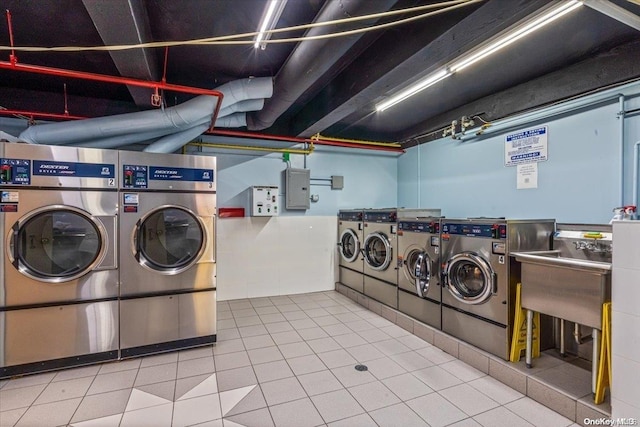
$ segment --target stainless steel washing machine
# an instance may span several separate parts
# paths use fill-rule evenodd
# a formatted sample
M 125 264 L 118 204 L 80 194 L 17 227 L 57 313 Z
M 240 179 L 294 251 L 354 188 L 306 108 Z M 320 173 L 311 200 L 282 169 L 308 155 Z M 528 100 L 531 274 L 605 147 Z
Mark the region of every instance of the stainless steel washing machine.
M 3 252 L 0 263 L 0 378 L 9 376 L 101 361 L 117 359 L 119 343 L 117 245 L 117 151 L 9 143 L 0 143 L 0 232 L 3 244 Z
M 364 294 L 393 308 L 397 308 L 397 267 L 395 262 L 395 255 L 397 240 L 397 209 L 379 210 L 372 209 L 364 211 L 364 238 L 362 251 L 364 258 Z
M 449 334 L 497 356 L 508 359 L 512 332 L 515 298 L 515 286 L 519 280 L 520 266 L 509 254 L 515 251 L 548 250 L 551 244 L 551 237 L 554 230 L 555 220 L 512 220 L 482 218 L 478 219 L 449 219 L 443 220 L 441 231 L 442 259 L 443 266 L 442 277 L 443 281 L 442 298 L 442 329 Z
M 338 214 L 338 240 L 339 262 L 339 282 L 361 293 L 364 291 L 364 259 L 362 254 L 363 234 L 363 209 L 358 210 L 340 210 Z
M 121 354 L 122 358 L 214 343 L 216 339 L 216 260 L 215 256 L 216 184 L 214 179 L 216 158 L 208 156 L 178 155 L 119 151 L 119 169 L 122 175 L 120 182 L 120 292 Z
M 440 272 L 440 232 L 441 218 L 437 218 L 424 218 L 398 221 L 397 243 L 398 289 L 398 310 L 418 320 L 441 330 L 441 295 Z

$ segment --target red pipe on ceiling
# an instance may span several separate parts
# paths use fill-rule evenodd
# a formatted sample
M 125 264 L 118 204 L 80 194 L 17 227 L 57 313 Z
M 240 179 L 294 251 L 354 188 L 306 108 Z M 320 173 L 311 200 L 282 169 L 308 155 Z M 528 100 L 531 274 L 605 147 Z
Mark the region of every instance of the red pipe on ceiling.
M 247 138 L 271 140 L 296 143 L 303 143 L 332 146 L 373 150 L 393 152 L 404 153 L 404 149 L 400 148 L 386 147 L 382 146 L 353 143 L 311 139 L 309 138 L 303 138 L 264 134 L 239 131 L 213 129 L 206 132 L 206 134 L 224 136 Z
M 18 115 L 27 116 L 31 118 L 35 117 L 49 119 L 54 119 L 73 120 L 86 119 L 87 117 L 71 115 L 67 114 L 51 113 L 35 112 L 22 110 L 18 110 L 0 109 L 0 115 Z
M 159 82 L 147 81 L 124 77 L 120 77 L 84 72 L 61 69 L 50 67 L 31 65 L 26 65 L 4 61 L 0 61 L 0 69 L 28 72 L 37 74 L 50 75 L 60 77 L 75 78 L 85 80 L 127 85 L 148 88 L 156 90 L 164 90 L 197 95 L 207 95 L 217 97 L 218 101 L 212 117 L 210 128 L 213 128 L 224 95 L 219 91 L 172 84 L 164 82 Z

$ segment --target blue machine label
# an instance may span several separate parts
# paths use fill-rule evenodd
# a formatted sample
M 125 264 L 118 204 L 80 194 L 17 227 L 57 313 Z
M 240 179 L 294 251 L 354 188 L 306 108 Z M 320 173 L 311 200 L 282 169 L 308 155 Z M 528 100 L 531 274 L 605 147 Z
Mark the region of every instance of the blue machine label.
M 442 225 L 442 233 L 447 235 L 447 240 L 449 235 L 461 235 L 471 237 L 479 237 L 499 239 L 506 239 L 506 225 L 502 224 L 455 224 L 447 223 Z
M 214 182 L 214 171 L 210 169 L 176 168 L 160 166 L 149 166 L 149 178 L 152 180 L 166 180 L 177 181 L 200 182 Z
M 33 160 L 33 175 L 48 176 L 66 176 L 88 178 L 115 178 L 115 164 L 101 164 L 85 163 L 67 162 L 45 161 Z
M 122 177 L 123 181 L 123 188 L 131 188 L 144 189 L 148 187 L 148 170 L 147 166 L 143 165 L 123 165 L 123 173 Z
M 0 161 L 0 185 L 31 185 L 31 161 L 24 159 L 10 159 L 2 158 Z

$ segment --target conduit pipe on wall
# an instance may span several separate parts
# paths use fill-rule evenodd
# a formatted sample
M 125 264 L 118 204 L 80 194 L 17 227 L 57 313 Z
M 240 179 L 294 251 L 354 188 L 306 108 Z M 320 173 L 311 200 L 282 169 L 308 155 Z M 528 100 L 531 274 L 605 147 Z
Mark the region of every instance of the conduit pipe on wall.
M 640 141 L 638 141 L 634 144 L 633 171 L 633 186 L 632 205 L 638 207 L 638 171 L 639 167 L 638 162 L 639 164 L 640 145 Z
M 619 184 L 620 190 L 620 202 L 619 206 L 625 206 L 624 197 L 624 164 L 625 130 L 625 109 L 624 111 L 625 103 L 625 95 L 620 94 L 618 98 L 619 104 L 619 110 L 618 114 L 619 124 L 619 135 L 620 133 L 619 146 L 620 170 L 620 180 Z
M 259 151 L 263 152 L 282 153 L 309 155 L 314 151 L 314 147 L 312 143 L 307 149 L 287 148 L 276 148 L 257 146 L 253 146 L 229 144 L 208 143 L 200 142 L 192 142 L 186 145 L 200 147 L 227 149 L 236 150 Z
M 511 130 L 515 128 L 529 125 L 534 122 L 541 121 L 558 115 L 565 114 L 583 108 L 589 107 L 618 98 L 621 94 L 638 87 L 639 83 L 637 81 L 617 87 L 552 106 L 542 108 L 531 112 L 525 113 L 491 123 L 491 125 L 466 130 L 464 135 L 457 137 L 460 141 L 466 141 L 487 135 Z
M 311 139 L 304 138 L 284 136 L 263 134 L 248 132 L 228 130 L 213 129 L 206 132 L 204 134 L 213 135 L 258 139 L 280 141 L 284 142 L 301 143 L 341 147 L 365 149 L 370 150 L 385 151 L 397 153 L 405 153 L 404 149 L 400 148 L 383 146 L 360 144 L 343 142 L 331 141 L 321 139 L 309 138 Z

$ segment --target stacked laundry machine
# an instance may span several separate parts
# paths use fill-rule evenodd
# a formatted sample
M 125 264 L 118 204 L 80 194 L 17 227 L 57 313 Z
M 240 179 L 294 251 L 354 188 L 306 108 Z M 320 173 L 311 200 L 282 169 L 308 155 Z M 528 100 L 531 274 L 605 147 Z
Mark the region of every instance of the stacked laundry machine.
M 120 305 L 121 327 L 120 331 L 121 357 L 128 357 L 211 343 L 216 341 L 216 291 L 215 226 L 216 212 L 215 157 L 128 152 L 121 151 L 119 156 L 120 182 Z
M 215 158 L 206 156 L 168 155 L 60 146 L 0 143 L 0 235 L 3 243 L 0 261 L 0 378 L 208 344 L 216 341 L 216 207 Z
M 511 340 L 515 299 L 515 288 L 520 276 L 520 264 L 511 256 L 511 252 L 549 250 L 555 226 L 555 220 L 512 220 L 501 218 L 471 218 L 467 219 L 443 219 L 441 229 L 441 258 L 443 267 L 442 274 L 442 330 L 451 335 L 497 356 L 508 360 Z
M 422 217 L 420 218 L 407 218 L 398 220 L 398 249 L 397 253 L 398 263 L 398 310 L 418 320 L 441 330 L 440 235 L 441 217 Z
M 118 152 L 109 150 L 0 143 L 0 230 L 3 251 L 0 261 L 0 377 L 4 377 L 72 365 L 117 359 L 119 342 L 117 233 L 118 193 Z
M 398 220 L 436 216 L 440 216 L 440 209 L 419 209 L 387 208 L 385 209 L 365 209 L 363 216 L 363 226 L 364 230 L 363 237 L 362 252 L 364 259 L 364 274 L 363 293 L 368 296 L 390 307 L 398 308 L 398 266 L 397 262 L 398 228 Z

